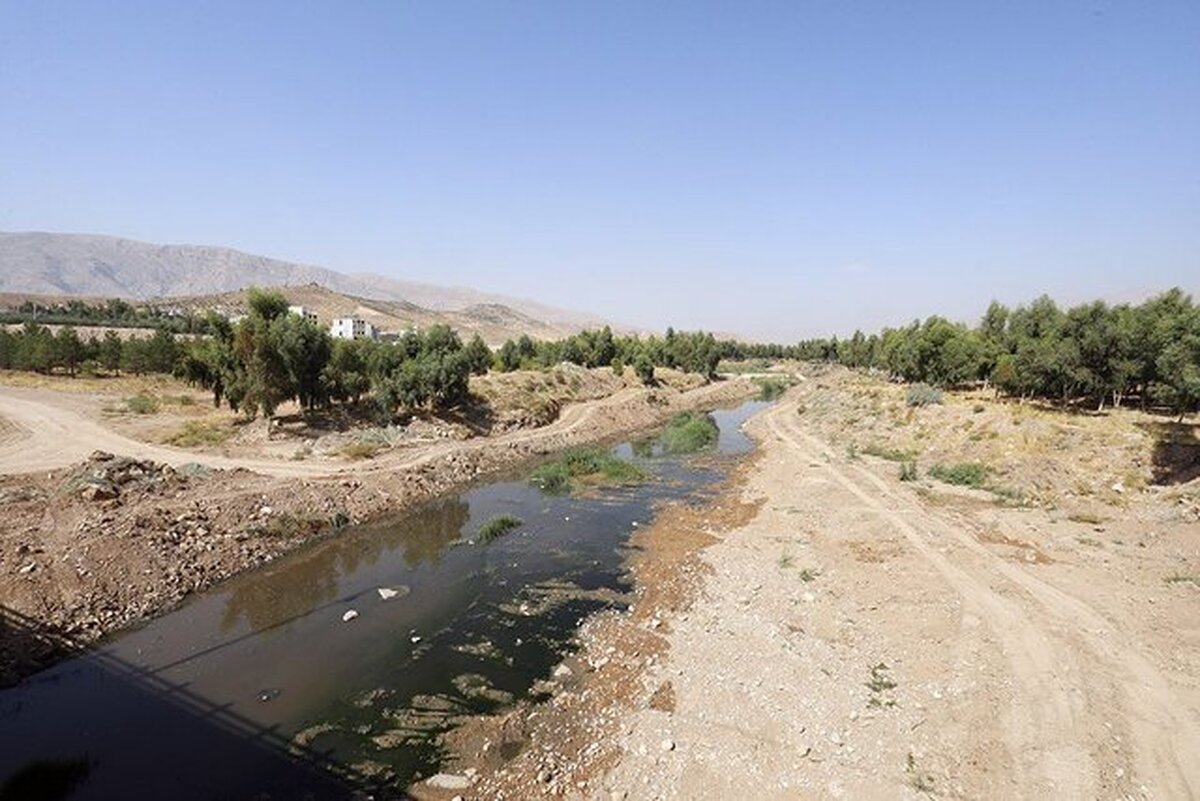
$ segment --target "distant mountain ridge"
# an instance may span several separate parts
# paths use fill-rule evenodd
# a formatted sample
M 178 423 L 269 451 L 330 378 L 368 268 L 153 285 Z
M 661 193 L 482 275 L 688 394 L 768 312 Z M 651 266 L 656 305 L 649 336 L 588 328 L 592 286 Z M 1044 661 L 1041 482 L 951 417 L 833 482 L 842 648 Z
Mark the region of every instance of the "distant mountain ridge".
M 315 283 L 341 294 L 386 301 L 403 301 L 437 312 L 459 312 L 474 307 L 501 306 L 556 329 L 577 329 L 605 324 L 601 318 L 581 312 L 561 309 L 532 301 L 463 288 L 405 281 L 367 273 L 344 274 L 327 268 L 284 261 L 217 246 L 161 245 L 104 235 L 31 232 L 0 232 L 0 292 L 128 298 L 145 300 L 161 297 L 209 295 L 231 292 L 250 286 L 301 286 Z

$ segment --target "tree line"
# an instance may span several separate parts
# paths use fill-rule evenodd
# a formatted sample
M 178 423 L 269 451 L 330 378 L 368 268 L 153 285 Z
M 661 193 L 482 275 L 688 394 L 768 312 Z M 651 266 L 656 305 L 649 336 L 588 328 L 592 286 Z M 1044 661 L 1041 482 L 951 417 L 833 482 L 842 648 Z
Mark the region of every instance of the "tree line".
M 612 367 L 620 372 L 627 365 L 632 367 L 644 383 L 653 383 L 655 367 L 673 368 L 714 379 L 726 345 L 707 332 L 678 332 L 668 327 L 664 337 L 651 336 L 645 339 L 633 335 L 615 336 L 608 325 L 598 330 L 590 330 L 555 341 L 535 341 L 526 335 L 506 341 L 496 354 L 495 367 L 504 373 L 520 369 L 544 369 L 563 362 L 573 363 L 584 367 Z
M 13 332 L 0 330 L 0 368 L 75 373 L 80 370 L 172 373 L 213 393 L 214 402 L 246 413 L 272 415 L 281 403 L 296 399 L 305 410 L 369 397 L 388 416 L 398 409 L 449 409 L 467 401 L 469 375 L 495 370 L 544 369 L 563 362 L 622 371 L 630 365 L 645 384 L 654 383 L 655 368 L 668 367 L 714 378 L 721 359 L 789 359 L 824 361 L 883 371 L 899 379 L 945 387 L 985 383 L 1010 396 L 1120 406 L 1132 397 L 1143 406 L 1158 405 L 1181 414 L 1200 410 L 1200 308 L 1178 287 L 1139 304 L 1110 305 L 1097 301 L 1063 309 L 1047 296 L 1011 309 L 994 301 L 975 327 L 936 316 L 869 335 L 857 330 L 851 337 L 810 339 L 791 345 L 718 340 L 710 333 L 667 330 L 664 337 L 615 336 L 608 326 L 553 341 L 536 341 L 526 335 L 506 341 L 494 354 L 477 334 L 466 345 L 446 325 L 404 334 L 395 343 L 332 339 L 327 331 L 287 311 L 287 301 L 279 292 L 250 291 L 248 315 L 236 324 L 212 313 L 203 321 L 207 335 L 182 340 L 163 328 L 146 338 L 123 340 L 113 332 L 83 340 L 70 325 L 55 333 L 34 321 Z
M 1047 295 L 1011 309 L 995 301 L 974 328 L 935 315 L 901 328 L 888 328 L 868 336 L 857 330 L 850 338 L 812 339 L 785 350 L 781 355 L 800 359 L 834 361 L 848 366 L 878 369 L 898 378 L 947 388 L 983 382 L 1012 397 L 1048 399 L 1060 403 L 1087 403 L 1101 408 L 1108 403 L 1119 406 L 1134 397 L 1143 407 L 1154 405 L 1182 414 L 1200 411 L 1200 308 L 1181 289 L 1175 288 L 1140 303 L 1109 305 L 1100 300 L 1062 309 Z
M 152 305 L 134 305 L 122 299 L 110 299 L 103 302 L 93 303 L 73 299 L 62 303 L 46 304 L 26 301 L 13 308 L 0 311 L 0 323 L 37 323 L 45 325 L 60 325 L 129 328 L 161 328 L 175 333 L 192 334 L 208 334 L 208 316 L 172 309 L 165 309 Z

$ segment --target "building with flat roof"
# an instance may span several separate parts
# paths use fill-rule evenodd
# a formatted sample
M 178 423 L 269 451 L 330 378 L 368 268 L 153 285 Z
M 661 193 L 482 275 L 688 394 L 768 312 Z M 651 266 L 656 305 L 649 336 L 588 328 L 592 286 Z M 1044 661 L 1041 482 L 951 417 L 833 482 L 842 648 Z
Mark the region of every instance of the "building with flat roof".
M 330 330 L 332 338 L 347 339 L 376 339 L 378 335 L 376 328 L 370 323 L 355 317 L 334 318 Z

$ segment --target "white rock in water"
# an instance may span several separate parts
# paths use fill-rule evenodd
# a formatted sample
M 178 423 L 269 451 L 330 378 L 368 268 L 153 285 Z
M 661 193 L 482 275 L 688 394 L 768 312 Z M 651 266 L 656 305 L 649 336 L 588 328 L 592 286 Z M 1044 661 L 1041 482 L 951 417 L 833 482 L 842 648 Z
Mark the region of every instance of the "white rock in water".
M 388 600 L 398 595 L 398 591 L 390 588 L 378 588 L 377 591 L 382 600 Z
M 554 677 L 563 677 L 572 675 L 572 670 L 567 664 L 560 664 L 553 672 Z
M 441 789 L 452 790 L 467 789 L 470 785 L 470 781 L 467 777 L 455 774 L 443 773 L 438 773 L 426 780 L 426 784 L 432 787 Z
M 350 609 L 343 614 L 342 618 L 343 622 L 348 622 L 358 617 L 359 613 L 355 609 Z
M 420 642 L 422 638 L 418 635 L 414 635 L 410 637 L 410 639 L 411 643 L 415 644 Z

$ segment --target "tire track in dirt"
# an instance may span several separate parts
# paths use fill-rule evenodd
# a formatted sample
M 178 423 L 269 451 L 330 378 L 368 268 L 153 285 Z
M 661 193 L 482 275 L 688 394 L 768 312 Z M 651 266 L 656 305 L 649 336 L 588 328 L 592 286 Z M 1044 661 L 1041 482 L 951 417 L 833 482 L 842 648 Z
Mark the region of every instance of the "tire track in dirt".
M 1055 631 L 1054 663 L 1067 656 L 1071 675 L 1113 685 L 1122 701 L 1122 723 L 1130 729 L 1137 783 L 1149 789 L 1154 797 L 1191 798 L 1200 794 L 1200 722 L 1173 690 L 1165 676 L 1139 651 L 1122 643 L 1125 638 L 1112 622 L 1089 605 L 989 550 L 968 532 L 974 524 L 966 519 L 947 520 L 921 507 L 917 501 L 898 492 L 870 470 L 850 464 L 849 469 L 869 483 L 891 508 L 880 510 L 899 531 L 946 576 L 943 566 L 956 567 L 899 515 L 914 515 L 926 529 L 952 541 L 973 559 L 967 580 L 991 593 L 1006 582 L 1019 591 L 1002 599 L 1010 606 L 1020 597 L 1026 626 L 1032 617 L 1048 619 L 1039 627 L 1045 640 L 1047 631 Z M 825 458 L 835 479 L 865 502 L 868 493 L 855 491 L 855 482 L 832 465 L 835 455 L 823 443 L 800 429 L 794 406 L 780 406 L 769 422 L 777 435 L 803 450 L 814 450 Z M 1057 717 L 1065 713 L 1078 724 L 1112 717 L 1113 710 L 1081 710 L 1080 702 L 1089 695 L 1087 688 L 1075 686 L 1051 708 Z M 1045 701 L 1045 692 L 1035 693 L 1031 702 Z M 809 447 L 800 446 L 795 438 L 801 438 Z M 1057 673 L 1052 663 L 1048 676 Z M 949 582 L 961 592 L 955 580 Z
M 966 609 L 985 622 L 1000 642 L 1024 701 L 1007 710 L 1007 739 L 1016 758 L 1017 786 L 1043 797 L 1055 792 L 1069 798 L 1096 798 L 1096 769 L 1087 740 L 1080 739 L 1087 688 L 1080 684 L 1081 670 L 1063 670 L 1063 665 L 1074 665 L 1077 655 L 1065 649 L 1042 627 L 1036 624 L 1016 600 L 1003 596 L 945 555 L 898 512 L 890 495 L 869 492 L 835 466 L 833 455 L 825 445 L 800 429 L 795 420 L 796 406 L 786 402 L 768 414 L 768 427 L 779 439 L 825 467 L 832 479 L 860 500 L 863 505 L 888 522 L 925 559 L 960 596 Z

